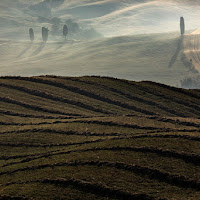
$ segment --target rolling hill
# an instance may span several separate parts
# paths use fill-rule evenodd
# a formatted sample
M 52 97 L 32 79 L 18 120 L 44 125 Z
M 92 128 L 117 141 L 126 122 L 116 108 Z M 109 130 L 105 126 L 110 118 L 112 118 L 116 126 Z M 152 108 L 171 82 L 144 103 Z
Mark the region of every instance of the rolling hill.
M 2 56 L 1 63 L 0 74 L 4 76 L 13 75 L 29 76 L 45 74 L 64 75 L 72 76 L 93 75 L 108 76 L 138 81 L 147 80 L 159 82 L 176 86 L 180 86 L 180 81 L 185 77 L 189 75 L 194 75 L 196 72 L 191 69 L 190 63 L 185 62 L 185 59 L 183 55 L 183 47 L 178 48 L 178 55 L 177 52 L 177 48 L 179 44 L 179 33 L 175 32 L 174 33 L 125 36 L 98 39 L 90 41 L 84 41 L 70 40 L 66 42 L 54 41 L 50 41 L 46 44 L 39 41 L 32 43 L 24 41 L 18 42 L 6 40 L 1 40 L 0 51 Z
M 96 199 L 100 200 L 111 199 L 131 199 L 144 200 L 163 199 L 192 200 L 199 199 L 200 191 L 200 138 L 199 134 L 200 122 L 200 94 L 199 90 L 185 90 L 149 81 L 137 82 L 100 76 L 70 77 L 42 76 L 34 77 L 19 77 L 9 76 L 0 78 L 0 125 L 1 129 L 0 134 L 0 199 L 25 199 L 42 200 L 65 199 Z
M 185 54 L 184 56 L 182 45 L 180 49 L 179 20 L 180 16 L 184 16 L 186 24 L 187 33 L 191 33 L 190 29 L 197 29 L 199 26 L 199 8 L 198 1 L 193 1 L 192 5 L 185 1 L 165 1 L 159 0 L 153 1 L 149 0 L 141 1 L 131 0 L 127 1 L 109 0 L 86 1 L 42 0 L 32 1 L 10 0 L 6 1 L 0 1 L 1 14 L 0 12 L 0 51 L 1 59 L 0 76 L 37 76 L 42 74 L 72 76 L 96 75 L 103 76 L 107 76 L 138 81 L 146 80 L 153 81 L 180 87 L 183 79 L 194 76 L 197 72 L 194 59 L 194 65 L 191 64 L 187 52 L 189 46 L 185 45 Z M 62 26 L 69 21 L 69 33 L 67 42 L 64 42 L 62 36 Z M 46 44 L 42 42 L 41 29 L 44 26 L 49 28 L 49 39 Z M 35 41 L 32 43 L 29 42 L 28 30 L 31 26 L 35 34 Z

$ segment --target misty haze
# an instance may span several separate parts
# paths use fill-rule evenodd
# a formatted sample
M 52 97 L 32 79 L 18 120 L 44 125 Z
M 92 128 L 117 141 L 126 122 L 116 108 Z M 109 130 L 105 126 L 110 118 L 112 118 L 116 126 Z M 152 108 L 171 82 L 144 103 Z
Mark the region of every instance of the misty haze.
M 200 15 L 198 1 L 194 2 L 192 5 L 187 1 L 164 1 L 160 0 L 156 1 L 120 1 L 116 0 L 94 1 L 67 1 L 62 0 L 54 1 L 25 1 L 9 1 L 1 0 L 0 5 L 2 11 L 0 12 L 1 64 L 0 71 L 1 75 L 18 75 L 29 76 L 45 74 L 72 76 L 92 75 L 109 76 L 139 81 L 144 80 L 149 80 L 181 87 L 184 80 L 198 76 L 199 69 L 199 61 L 196 55 L 191 55 L 194 51 L 198 50 L 199 46 L 189 46 L 190 42 L 193 42 L 192 33 L 198 33 Z M 180 28 L 180 17 L 184 17 L 186 33 L 184 42 L 181 46 L 177 55 L 177 48 L 179 44 Z M 42 27 L 48 28 L 48 42 L 42 45 Z M 62 27 L 66 24 L 69 30 L 66 40 L 64 39 Z M 34 32 L 34 41 L 30 42 L 29 37 L 29 31 L 30 27 Z M 198 89 L 200 84 L 195 84 Z M 175 54 L 174 60 L 171 60 Z

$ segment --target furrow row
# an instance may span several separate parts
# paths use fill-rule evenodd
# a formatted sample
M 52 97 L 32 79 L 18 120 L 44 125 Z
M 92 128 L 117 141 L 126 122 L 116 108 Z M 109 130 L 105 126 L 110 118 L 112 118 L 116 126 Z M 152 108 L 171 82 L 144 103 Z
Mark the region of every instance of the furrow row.
M 128 99 L 143 103 L 151 106 L 155 106 L 160 109 L 171 114 L 179 116 L 185 116 L 185 114 L 181 112 L 178 112 L 174 110 L 162 105 L 150 100 L 146 100 L 146 99 L 135 96 L 132 95 L 121 91 L 122 90 L 115 89 L 117 88 L 108 87 L 102 84 L 86 80 L 81 80 L 74 78 L 72 79 L 68 78 L 64 78 L 60 77 L 58 78 L 65 79 L 72 81 L 83 83 L 100 87 L 104 89 L 115 93 L 127 98 Z M 55 77 L 50 77 L 53 78 Z
M 37 111 L 39 111 L 47 113 L 55 114 L 66 115 L 71 116 L 71 113 L 68 113 L 55 110 L 51 109 L 52 110 L 38 106 L 28 104 L 23 102 L 17 101 L 7 97 L 0 97 L 0 101 L 7 103 L 15 104 L 23 107 L 29 109 Z M 73 116 L 79 116 L 79 114 L 73 114 Z
M 198 115 L 200 114 L 200 106 L 193 103 L 188 102 L 190 101 L 185 101 L 184 99 L 174 98 L 176 97 L 172 98 L 171 97 L 157 91 L 153 90 L 141 85 L 136 85 L 137 89 L 138 87 L 139 89 L 154 95 L 162 98 L 163 99 L 168 100 L 172 102 L 174 102 L 180 105 L 182 105 L 188 107 L 188 111 L 191 113 L 194 113 Z M 187 117 L 187 115 L 183 116 L 180 117 Z
M 194 180 L 188 179 L 184 176 L 176 175 L 165 172 L 163 172 L 159 170 L 141 166 L 137 165 L 131 165 L 123 163 L 117 162 L 115 162 L 117 163 L 104 161 L 105 162 L 95 161 L 84 161 L 86 162 L 80 161 L 74 161 L 76 162 L 71 162 L 67 163 L 67 162 L 62 163 L 48 164 L 41 165 L 22 168 L 8 171 L 0 172 L 0 176 L 5 175 L 9 175 L 14 174 L 19 172 L 32 171 L 39 170 L 51 167 L 75 166 L 95 166 L 99 167 L 103 166 L 115 168 L 120 170 L 129 171 L 143 177 L 147 177 L 154 180 L 176 186 L 182 188 L 190 188 L 195 190 L 200 191 L 200 183 Z
M 34 200 L 32 198 L 30 199 L 23 197 L 9 196 L 0 196 L 0 200 Z
M 134 194 L 130 193 L 120 190 L 108 187 L 108 186 L 96 183 L 92 183 L 87 181 L 84 181 L 80 179 L 74 179 L 67 178 L 69 179 L 60 178 L 56 178 L 58 179 L 47 179 L 21 182 L 12 182 L 4 185 L 4 186 L 15 185 L 13 184 L 21 185 L 37 183 L 56 185 L 58 187 L 69 187 L 69 186 L 74 188 L 77 190 L 82 191 L 86 193 L 89 193 L 94 194 L 98 196 L 123 200 L 125 199 L 130 200 L 164 200 L 166 199 L 157 198 L 148 195 L 144 193 L 145 194 Z
M 181 121 L 178 119 L 174 120 L 169 118 L 161 118 L 157 120 L 159 121 L 166 122 L 174 124 L 179 124 L 180 125 L 193 127 L 200 128 L 200 124 L 192 122 Z
M 7 115 L 15 117 L 31 118 L 46 119 L 73 119 L 73 118 L 82 116 L 83 115 L 78 116 L 80 115 L 77 116 L 76 114 L 69 113 L 69 117 L 65 116 L 55 117 L 57 116 L 50 116 L 36 115 L 26 114 L 13 112 L 11 111 L 0 110 L 0 114 Z
M 106 121 L 88 120 L 77 120 L 73 121 L 59 121 L 49 122 L 31 123 L 20 123 L 10 122 L 12 123 L 6 122 L 0 122 L 0 125 L 9 125 L 18 126 L 35 125 L 43 125 L 60 124 L 65 124 L 78 123 L 89 124 L 93 124 L 107 126 L 111 126 L 120 127 L 136 129 L 149 130 L 160 130 L 171 131 L 172 129 L 165 128 L 161 128 L 146 126 L 142 126 L 130 124 L 122 124 L 110 121 Z
M 50 129 L 39 129 L 35 128 L 35 129 L 17 130 L 4 132 L 0 132 L 0 135 L 7 134 L 13 134 L 26 133 L 30 133 L 30 132 L 34 133 L 38 132 L 43 133 L 52 133 L 56 134 L 71 135 L 88 136 L 118 136 L 122 134 L 120 133 L 96 133 L 86 132 L 70 131 L 66 131 Z
M 188 107 L 188 111 L 189 111 L 198 115 L 200 114 L 200 106 L 195 104 L 194 103 L 194 102 L 191 103 L 182 99 L 175 98 L 171 98 L 168 96 L 159 92 L 146 87 L 145 85 L 144 87 L 142 83 L 154 84 L 158 86 L 165 87 L 163 88 L 171 89 L 179 93 L 185 94 L 186 95 L 190 97 L 193 97 L 199 99 L 199 96 L 197 96 L 189 91 L 183 90 L 185 89 L 176 88 L 165 85 L 159 83 L 149 82 L 151 81 L 145 82 L 144 81 L 139 84 L 125 80 L 112 78 L 108 77 L 102 77 L 106 79 L 116 80 L 125 84 L 127 84 L 132 87 L 135 88 L 140 89 L 138 90 L 144 91 L 152 95 L 157 96 L 162 98 L 179 104 Z M 190 109 L 193 108 L 193 110 Z
M 2 166 L 3 167 L 4 167 L 16 164 L 25 163 L 35 160 L 43 158 L 46 158 L 54 156 L 71 154 L 72 153 L 82 153 L 86 152 L 107 151 L 125 151 L 134 152 L 149 153 L 153 153 L 158 155 L 164 157 L 174 158 L 182 160 L 187 163 L 191 163 L 198 166 L 200 165 L 200 157 L 199 155 L 183 153 L 182 151 L 181 153 L 171 150 L 165 150 L 157 148 L 149 147 L 122 147 L 116 146 L 118 147 L 104 147 L 88 149 L 75 150 L 60 152 L 52 152 L 39 155 L 37 154 L 33 155 L 13 156 L 9 157 L 3 156 L 5 157 L 0 157 L 0 160 L 7 160 L 15 158 L 24 158 L 23 160 L 9 163 Z
M 153 138 L 166 139 L 180 139 L 192 141 L 200 142 L 200 137 L 191 136 L 187 135 L 169 135 L 171 134 L 165 135 L 151 135 L 148 134 L 144 135 L 140 135 L 129 137 L 121 137 L 106 139 L 99 139 L 91 141 L 87 141 L 74 143 L 70 143 L 54 144 L 42 144 L 24 143 L 6 143 L 0 142 L 0 146 L 20 147 L 40 147 L 44 148 L 49 147 L 62 147 L 80 145 L 89 144 L 93 143 L 97 143 L 110 140 L 114 140 L 131 139 Z M 151 132 L 152 134 L 155 132 Z
M 106 103 L 118 106 L 122 108 L 128 109 L 145 114 L 150 115 L 155 115 L 158 113 L 156 113 L 131 105 L 115 100 L 113 100 L 107 97 L 102 96 L 98 94 L 88 91 L 78 88 L 79 87 L 70 86 L 57 82 L 49 80 L 39 79 L 41 78 L 29 77 L 0 77 L 2 78 L 15 79 L 28 81 L 32 82 L 45 84 L 64 89 L 81 95 L 86 96 L 90 98 L 98 100 L 103 102 Z
M 92 193 L 96 195 L 100 196 L 122 200 L 126 199 L 127 200 L 158 200 L 158 198 L 153 197 L 146 194 L 133 194 L 120 190 L 112 188 L 110 188 L 104 185 L 100 184 L 87 182 L 82 180 L 72 179 L 47 179 L 42 181 L 42 183 L 48 184 L 52 184 L 59 185 L 63 187 L 72 186 L 79 190 L 83 191 L 87 193 Z M 161 200 L 160 197 L 159 200 Z
M 90 105 L 88 105 L 84 103 L 72 100 L 70 100 L 66 98 L 55 96 L 51 94 L 44 92 L 46 93 L 37 90 L 33 90 L 23 87 L 17 86 L 6 84 L 0 83 L 0 87 L 5 87 L 11 89 L 17 90 L 21 92 L 27 93 L 27 94 L 40 97 L 45 99 L 49 99 L 55 101 L 63 103 L 65 103 L 77 106 L 78 107 L 84 108 L 84 109 L 93 111 L 105 114 L 110 114 L 110 112 L 108 112 L 102 109 L 96 108 Z
M 200 94 L 199 96 L 196 92 L 195 95 L 192 91 L 191 93 L 192 90 L 188 90 L 180 88 L 173 87 L 168 85 L 165 85 L 161 83 L 154 82 L 148 81 L 146 81 L 144 82 L 152 85 L 155 85 L 162 88 L 170 90 L 174 92 L 175 92 L 191 97 L 196 98 L 198 101 L 200 97 Z

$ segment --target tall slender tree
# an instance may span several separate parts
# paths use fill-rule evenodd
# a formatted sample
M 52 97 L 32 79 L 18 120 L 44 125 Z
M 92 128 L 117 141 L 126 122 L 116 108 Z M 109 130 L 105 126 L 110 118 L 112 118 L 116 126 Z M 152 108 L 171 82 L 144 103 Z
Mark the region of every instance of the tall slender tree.
M 45 27 L 42 27 L 42 38 L 44 42 L 45 40 Z
M 34 32 L 32 28 L 29 29 L 29 34 L 31 42 L 35 41 L 34 40 Z
M 184 18 L 182 16 L 180 19 L 180 28 L 181 34 L 182 36 L 185 32 L 185 25 Z
M 45 43 L 48 39 L 48 32 L 49 32 L 48 28 L 42 27 L 42 38 Z
M 68 33 L 68 29 L 67 25 L 64 25 L 63 28 L 63 36 L 65 37 L 65 41 Z

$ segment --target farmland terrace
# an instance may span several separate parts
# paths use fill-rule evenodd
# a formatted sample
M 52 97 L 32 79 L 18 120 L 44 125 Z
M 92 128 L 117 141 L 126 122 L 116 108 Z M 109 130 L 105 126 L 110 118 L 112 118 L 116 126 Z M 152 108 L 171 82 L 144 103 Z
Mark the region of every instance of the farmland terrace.
M 106 77 L 71 77 L 39 76 L 37 77 L 0 77 L 0 135 L 0 200 L 15 199 L 29 200 L 79 199 L 83 200 L 130 199 L 144 200 L 163 199 L 192 199 L 199 199 L 200 191 L 200 90 L 186 90 L 148 81 L 136 82 Z

